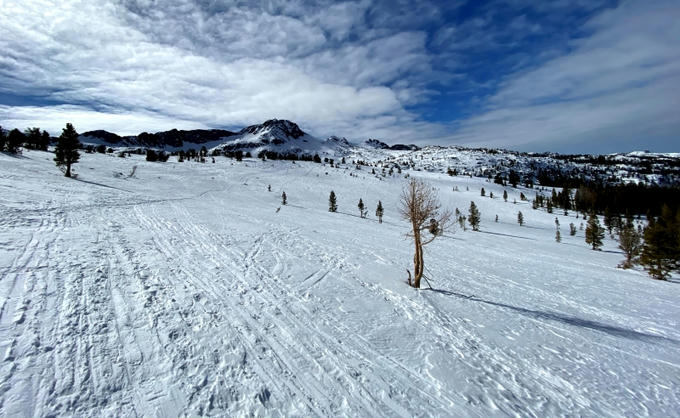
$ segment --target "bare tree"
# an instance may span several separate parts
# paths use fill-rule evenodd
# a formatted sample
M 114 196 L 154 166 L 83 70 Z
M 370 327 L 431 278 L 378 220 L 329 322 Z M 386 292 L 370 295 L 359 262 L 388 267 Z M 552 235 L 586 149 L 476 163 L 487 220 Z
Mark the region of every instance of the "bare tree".
M 415 246 L 414 263 L 414 274 L 411 279 L 411 273 L 407 270 L 409 277 L 409 284 L 416 288 L 420 288 L 420 281 L 424 273 L 423 247 L 430 243 L 448 227 L 452 213 L 448 210 L 441 210 L 441 205 L 436 190 L 420 179 L 411 179 L 402 192 L 399 211 L 403 218 L 411 223 L 412 231 L 406 235 L 413 238 Z M 423 240 L 422 232 L 428 232 L 432 235 Z

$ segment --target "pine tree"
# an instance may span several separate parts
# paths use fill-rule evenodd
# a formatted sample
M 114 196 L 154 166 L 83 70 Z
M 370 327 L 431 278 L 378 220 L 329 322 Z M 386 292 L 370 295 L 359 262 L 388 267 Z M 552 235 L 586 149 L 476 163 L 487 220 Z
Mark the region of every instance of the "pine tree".
M 25 141 L 25 137 L 23 133 L 17 129 L 13 129 L 9 134 L 6 141 L 6 148 L 7 152 L 15 154 L 19 152 L 19 149 L 24 142 Z
M 376 210 L 376 216 L 378 219 L 380 224 L 381 222 L 382 224 L 382 219 L 384 211 L 383 208 L 381 201 L 379 200 Z
M 3 152 L 5 149 L 6 144 L 6 140 L 7 140 L 5 131 L 0 125 L 0 152 Z
M 365 218 L 366 214 L 365 210 L 365 206 L 361 198 L 360 198 L 359 202 L 357 206 L 359 208 L 360 212 L 360 216 L 361 218 Z
M 612 235 L 612 230 L 614 226 L 615 223 L 613 214 L 609 207 L 606 207 L 604 213 L 604 224 L 609 234 Z
M 42 134 L 39 142 L 39 146 L 38 149 L 43 151 L 47 151 L 51 140 L 51 138 L 48 132 L 44 130 L 43 129 Z
M 337 212 L 337 200 L 334 191 L 331 191 L 329 197 L 329 212 L 333 212 L 333 213 Z
M 518 211 L 517 217 L 517 221 L 520 226 L 523 226 L 524 222 L 524 217 L 521 211 Z
M 596 214 L 594 212 L 590 215 L 585 231 L 585 242 L 591 245 L 593 250 L 597 250 L 601 248 L 603 244 L 604 234 L 604 228 L 600 224 Z
M 25 137 L 25 144 L 26 148 L 33 149 L 40 149 L 40 144 L 42 135 L 40 128 L 35 127 L 33 128 L 29 128 L 25 129 L 24 133 Z
M 481 191 L 481 196 L 485 196 L 485 190 L 482 186 Z
M 286 205 L 287 203 L 287 196 L 285 192 L 286 191 L 283 191 L 281 197 L 282 201 L 282 205 Z
M 625 269 L 632 267 L 640 253 L 642 249 L 641 237 L 635 228 L 632 217 L 628 217 L 625 224 L 622 227 L 619 232 L 619 248 L 623 251 L 626 258 L 619 266 Z
M 644 243 L 639 261 L 653 278 L 662 280 L 666 280 L 673 269 L 677 269 L 680 265 L 680 247 L 679 243 L 680 237 L 680 214 L 674 217 L 668 206 L 664 205 L 661 216 L 658 219 L 650 218 L 647 227 L 644 232 Z
M 505 189 L 503 193 L 503 198 L 505 202 L 507 202 L 508 196 L 507 192 Z
M 474 232 L 475 231 L 479 231 L 479 229 L 481 218 L 481 214 L 477 208 L 477 207 L 473 201 L 472 200 L 469 208 L 469 212 L 468 221 Z
M 71 123 L 67 123 L 58 140 L 55 150 L 55 156 L 54 160 L 57 166 L 66 166 L 65 177 L 71 177 L 71 165 L 77 163 L 79 159 L 78 149 L 81 145 L 78 139 L 78 134 Z

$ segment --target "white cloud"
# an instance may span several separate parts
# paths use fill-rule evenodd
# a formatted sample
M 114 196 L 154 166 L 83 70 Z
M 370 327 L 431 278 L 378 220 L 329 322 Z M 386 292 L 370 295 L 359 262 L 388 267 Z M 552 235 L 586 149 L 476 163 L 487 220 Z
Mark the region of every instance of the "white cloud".
M 275 43 L 276 37 L 285 37 L 296 31 L 284 25 L 295 26 L 294 19 L 251 14 L 247 11 L 230 11 L 231 29 L 244 31 L 242 38 L 218 32 L 229 45 L 224 48 L 224 56 L 213 57 L 198 48 L 193 52 L 167 42 L 158 42 L 156 33 L 150 34 L 135 27 L 123 25 L 120 19 L 121 10 L 93 2 L 78 6 L 59 4 L 35 6 L 28 2 L 17 9 L 2 9 L 0 21 L 11 23 L 0 28 L 0 45 L 11 53 L 0 62 L 3 84 L 0 89 L 27 94 L 38 94 L 53 101 L 95 107 L 97 120 L 102 120 L 103 109 L 111 109 L 114 115 L 105 121 L 117 132 L 130 133 L 131 125 L 124 123 L 115 128 L 114 122 L 126 120 L 120 114 L 155 114 L 152 125 L 169 129 L 193 120 L 192 126 L 235 126 L 258 122 L 271 117 L 292 119 L 315 130 L 320 126 L 332 127 L 355 119 L 404 112 L 395 91 L 377 84 L 366 83 L 359 87 L 336 80 L 325 80 L 275 57 L 271 59 L 244 57 L 242 52 L 252 48 L 281 48 L 281 54 L 288 44 L 300 44 L 296 38 Z M 57 117 L 71 115 L 58 107 L 44 111 Z M 14 108 L 14 114 L 35 115 L 35 108 L 28 113 Z M 170 23 L 165 22 L 158 31 L 166 29 Z M 206 36 L 218 36 L 212 29 Z M 188 7 L 186 13 L 199 13 Z M 47 11 L 59 16 L 56 20 Z
M 580 149 L 612 150 L 624 146 L 643 148 L 640 138 L 653 138 L 660 146 L 677 147 L 679 127 L 677 114 L 680 79 L 680 25 L 680 7 L 672 0 L 625 2 L 590 19 L 570 44 L 525 55 L 496 72 L 508 75 L 493 92 L 498 80 L 479 79 L 463 72 L 470 66 L 480 68 L 487 62 L 502 67 L 504 46 L 520 44 L 525 37 L 547 30 L 528 17 L 535 13 L 551 13 L 551 20 L 577 8 L 602 7 L 598 2 L 567 2 L 531 4 L 525 0 L 501 1 L 517 13 L 496 28 L 495 4 L 473 18 L 453 24 L 444 17 L 460 4 L 442 6 L 425 2 L 389 1 L 313 2 L 273 0 L 241 3 L 187 0 L 152 1 L 148 0 L 91 1 L 28 0 L 2 3 L 0 15 L 0 93 L 36 98 L 31 103 L 47 102 L 45 106 L 0 106 L 3 126 L 60 128 L 69 120 L 80 130 L 103 128 L 123 134 L 176 128 L 209 127 L 238 127 L 275 117 L 293 120 L 316 135 L 338 134 L 356 140 L 374 137 L 390 142 L 459 143 L 537 150 L 569 148 L 568 143 L 580 143 Z M 433 81 L 458 98 L 469 94 L 467 114 L 481 102 L 482 110 L 470 118 L 445 124 L 424 122 L 406 109 L 439 96 L 432 88 Z
M 645 148 L 645 139 L 653 140 L 655 146 L 671 150 L 680 146 L 680 120 L 677 116 L 680 93 L 680 50 L 677 45 L 680 34 L 680 9 L 671 2 L 660 1 L 655 3 L 629 2 L 596 16 L 583 28 L 591 34 L 574 42 L 571 52 L 547 62 L 536 69 L 511 76 L 501 86 L 498 92 L 489 99 L 486 111 L 461 123 L 458 133 L 448 138 L 468 144 L 499 146 L 534 150 L 575 149 L 608 152 L 628 148 Z

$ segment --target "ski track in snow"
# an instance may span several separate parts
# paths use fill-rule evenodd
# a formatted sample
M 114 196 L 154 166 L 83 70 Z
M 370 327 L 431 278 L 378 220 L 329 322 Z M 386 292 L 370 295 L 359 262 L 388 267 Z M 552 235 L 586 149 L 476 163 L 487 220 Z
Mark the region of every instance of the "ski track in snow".
M 585 251 L 578 246 L 542 246 L 531 241 L 551 237 L 553 215 L 526 214 L 537 227 L 528 240 L 517 239 L 518 225 L 502 226 L 503 236 L 457 231 L 451 239 L 441 238 L 426 249 L 426 268 L 436 290 L 412 290 L 403 284 L 403 269 L 411 258 L 410 243 L 402 239 L 406 227 L 393 216 L 382 225 L 343 213 L 328 214 L 324 207 L 328 188 L 344 197 L 359 189 L 365 198 L 380 198 L 393 215 L 401 182 L 348 177 L 343 169 L 329 177 L 321 165 L 249 162 L 235 166 L 222 158 L 217 165 L 141 164 L 136 179 L 113 179 L 101 166 L 123 171 L 133 162 L 102 156 L 85 156 L 95 159 L 80 183 L 36 170 L 25 171 L 25 196 L 15 193 L 2 204 L 0 244 L 0 416 L 101 415 L 443 416 L 680 415 L 680 346 L 678 285 L 650 281 L 642 273 L 616 270 L 616 256 Z M 52 170 L 48 154 L 33 152 L 28 162 L 15 163 L 0 154 L 0 190 L 10 194 L 22 177 L 5 174 L 33 165 Z M 481 210 L 489 217 L 492 209 L 512 217 L 518 206 L 484 201 Z M 281 189 L 289 193 L 291 204 L 275 214 Z M 503 191 L 482 183 L 499 196 Z M 264 191 L 272 183 L 277 193 Z M 484 180 L 463 179 L 471 185 Z M 344 199 L 340 211 L 351 207 Z M 489 232 L 496 226 L 486 220 Z

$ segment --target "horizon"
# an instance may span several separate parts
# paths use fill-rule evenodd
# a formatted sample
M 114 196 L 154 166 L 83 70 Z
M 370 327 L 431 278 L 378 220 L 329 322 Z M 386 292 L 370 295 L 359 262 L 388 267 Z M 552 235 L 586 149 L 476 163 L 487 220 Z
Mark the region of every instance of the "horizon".
M 274 2 L 234 6 L 217 2 L 207 5 L 192 0 L 176 0 L 158 5 L 143 0 L 110 4 L 101 0 L 82 5 L 27 1 L 0 9 L 0 43 L 7 56 L 0 60 L 0 124 L 6 129 L 37 126 L 55 135 L 69 121 L 81 132 L 101 129 L 124 136 L 175 129 L 238 129 L 274 118 L 293 121 L 317 139 L 335 135 L 359 144 L 372 137 L 386 143 L 508 149 L 521 152 L 554 152 L 572 154 L 605 154 L 647 150 L 660 153 L 679 152 L 680 118 L 676 117 L 680 94 L 680 5 L 671 0 L 535 4 L 525 1 L 395 3 L 391 2 Z

